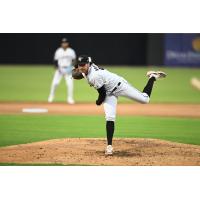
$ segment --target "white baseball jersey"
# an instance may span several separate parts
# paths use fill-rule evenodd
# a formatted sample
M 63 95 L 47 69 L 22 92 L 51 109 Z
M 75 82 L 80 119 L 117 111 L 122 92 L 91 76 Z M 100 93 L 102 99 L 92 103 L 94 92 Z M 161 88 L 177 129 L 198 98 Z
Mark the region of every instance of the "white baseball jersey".
M 107 95 L 105 99 L 103 104 L 105 113 L 105 117 L 107 121 L 115 121 L 116 115 L 117 100 L 119 96 L 123 96 L 141 103 L 148 103 L 150 99 L 149 100 L 149 96 L 145 93 L 141 92 L 131 85 L 122 77 L 108 71 L 100 68 L 94 64 L 92 64 L 89 69 L 87 76 L 83 76 L 87 79 L 88 83 L 96 89 L 100 88 L 104 85 Z
M 56 89 L 62 78 L 64 78 L 66 82 L 66 84 L 68 88 L 68 97 L 67 99 L 68 103 L 72 104 L 74 102 L 73 97 L 73 80 L 71 76 L 72 68 L 73 68 L 72 63 L 73 60 L 76 59 L 76 55 L 74 50 L 72 48 L 68 48 L 65 50 L 61 47 L 57 49 L 54 55 L 54 60 L 57 61 L 58 61 L 58 69 L 55 71 L 53 79 L 49 96 L 48 101 L 48 102 L 52 102 L 54 98 Z
M 57 49 L 54 56 L 54 60 L 58 61 L 58 67 L 60 68 L 67 67 L 72 65 L 72 62 L 75 58 L 76 60 L 76 55 L 74 50 L 72 48 L 68 48 L 65 50 L 61 47 Z
M 90 67 L 87 75 L 86 78 L 88 81 L 88 83 L 96 89 L 98 89 L 102 87 L 104 84 L 107 94 L 110 94 L 113 90 L 118 84 L 120 82 L 126 82 L 125 79 L 115 74 L 110 72 L 105 69 L 100 68 L 94 64 L 93 63 Z

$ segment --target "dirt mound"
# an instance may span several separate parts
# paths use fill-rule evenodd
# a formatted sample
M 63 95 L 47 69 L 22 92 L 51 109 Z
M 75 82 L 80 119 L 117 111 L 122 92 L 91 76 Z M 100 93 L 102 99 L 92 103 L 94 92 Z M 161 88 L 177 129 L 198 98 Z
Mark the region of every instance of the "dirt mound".
M 113 156 L 105 156 L 104 151 L 106 144 L 104 139 L 88 139 L 69 138 L 65 139 L 59 139 L 40 142 L 18 145 L 0 148 L 0 163 L 24 163 L 28 164 L 33 163 L 60 163 L 68 165 L 70 164 L 87 165 L 129 165 L 133 166 L 137 165 L 141 166 L 146 165 L 171 165 L 175 166 L 186 165 L 200 165 L 200 146 L 176 143 L 153 139 L 114 139 L 114 149 L 115 151 Z

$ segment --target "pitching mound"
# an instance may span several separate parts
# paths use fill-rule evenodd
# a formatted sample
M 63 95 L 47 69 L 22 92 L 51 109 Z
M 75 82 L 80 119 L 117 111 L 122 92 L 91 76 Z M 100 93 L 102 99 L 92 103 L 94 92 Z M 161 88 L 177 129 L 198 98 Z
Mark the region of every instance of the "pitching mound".
M 104 156 L 104 149 L 106 144 L 104 139 L 85 139 L 71 138 L 69 139 L 59 139 L 46 141 L 0 148 L 0 163 L 22 163 L 28 164 L 33 163 L 37 164 L 42 163 L 58 163 L 67 165 L 72 164 L 77 165 L 130 165 L 134 166 L 137 165 L 171 165 L 175 166 L 179 165 L 200 165 L 200 146 L 176 143 L 153 139 L 114 139 L 114 149 L 115 151 L 113 156 Z

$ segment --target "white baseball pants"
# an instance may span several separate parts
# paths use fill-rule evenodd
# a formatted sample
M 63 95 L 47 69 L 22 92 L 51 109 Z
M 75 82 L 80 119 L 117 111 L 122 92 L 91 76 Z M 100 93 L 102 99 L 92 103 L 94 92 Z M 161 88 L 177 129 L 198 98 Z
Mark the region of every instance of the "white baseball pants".
M 56 70 L 54 75 L 50 91 L 50 95 L 48 96 L 53 97 L 55 96 L 55 93 L 56 89 L 60 82 L 62 78 L 63 76 L 66 82 L 67 90 L 67 96 L 68 100 L 73 99 L 73 79 L 71 74 L 63 74 L 58 71 L 60 70 Z
M 104 109 L 106 121 L 115 121 L 116 117 L 117 101 L 119 96 L 123 96 L 141 103 L 149 103 L 150 99 L 148 95 L 145 93 L 143 93 L 138 90 L 132 86 L 128 83 L 126 83 L 122 82 L 122 83 L 115 94 L 106 97 L 106 98 L 103 105 L 104 107 Z

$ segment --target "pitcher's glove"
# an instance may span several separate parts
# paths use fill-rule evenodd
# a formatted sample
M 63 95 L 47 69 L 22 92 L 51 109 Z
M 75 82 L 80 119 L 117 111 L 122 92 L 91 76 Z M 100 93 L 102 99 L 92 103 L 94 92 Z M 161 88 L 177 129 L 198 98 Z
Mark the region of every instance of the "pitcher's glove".
M 72 77 L 75 79 L 79 80 L 84 78 L 81 72 L 79 72 L 78 68 L 76 68 L 72 70 Z

